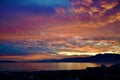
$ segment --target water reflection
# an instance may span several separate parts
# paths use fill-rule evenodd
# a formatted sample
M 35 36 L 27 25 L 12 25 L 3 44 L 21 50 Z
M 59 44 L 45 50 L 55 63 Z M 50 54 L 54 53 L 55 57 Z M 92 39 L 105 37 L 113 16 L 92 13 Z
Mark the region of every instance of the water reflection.
M 85 69 L 87 67 L 96 67 L 101 66 L 101 64 L 93 63 L 0 63 L 0 71 L 23 71 L 21 70 L 30 71 L 34 71 L 49 70 L 78 70 Z M 108 66 L 111 64 L 106 64 Z

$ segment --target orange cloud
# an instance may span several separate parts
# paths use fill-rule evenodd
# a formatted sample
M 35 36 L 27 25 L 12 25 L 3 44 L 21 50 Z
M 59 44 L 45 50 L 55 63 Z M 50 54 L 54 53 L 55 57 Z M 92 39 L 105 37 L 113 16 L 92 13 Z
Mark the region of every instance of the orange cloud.
M 14 60 L 21 61 L 34 60 L 38 60 L 51 59 L 60 59 L 64 57 L 60 56 L 47 54 L 37 53 L 39 54 L 33 53 L 29 54 L 31 55 L 22 55 L 16 56 L 18 55 L 13 56 L 15 55 L 11 56 L 13 55 L 8 56 L 6 55 L 0 56 L 0 60 Z
M 112 10 L 116 5 L 117 7 L 118 2 L 117 0 L 110 2 L 109 2 L 102 0 L 98 1 L 99 3 L 98 5 L 102 7 L 97 7 L 96 5 L 92 6 L 94 5 L 91 6 L 92 3 L 93 5 L 93 1 L 91 0 L 77 0 L 73 2 L 71 0 L 70 2 L 72 7 L 68 7 L 67 10 L 63 8 L 62 7 L 62 11 L 64 11 L 64 16 L 65 15 L 67 15 L 67 13 L 65 13 L 65 11 L 68 11 L 72 14 L 67 16 L 68 17 L 69 17 L 74 21 L 72 25 L 76 26 L 81 25 L 78 27 L 94 27 L 92 28 L 100 27 L 104 26 L 110 23 L 115 23 L 113 22 L 119 21 L 119 12 L 116 13 L 115 11 L 113 14 L 111 12 L 111 15 L 105 16 L 107 13 L 107 12 L 111 10 L 112 11 Z M 58 13 L 59 15 L 59 12 L 55 12 Z M 90 5 L 85 5 L 88 4 Z
M 113 9 L 118 3 L 118 1 L 116 0 L 112 1 L 114 2 L 107 3 L 107 2 L 103 0 L 99 0 L 97 5 L 101 6 L 101 8 L 100 8 L 95 5 L 92 4 L 94 4 L 93 0 L 77 0 L 74 2 L 71 1 L 71 7 L 65 7 L 67 8 L 59 7 L 55 8 L 56 14 L 52 16 L 41 16 L 37 15 L 33 16 L 18 16 L 22 18 L 22 19 L 19 23 L 25 22 L 24 23 L 23 25 L 19 24 L 20 26 L 24 26 L 24 28 L 18 27 L 14 30 L 15 29 L 9 28 L 15 33 L 5 33 L 0 32 L 0 39 L 17 39 L 15 40 L 24 39 L 38 39 L 42 40 L 49 39 L 54 39 L 72 37 L 77 35 L 84 36 L 88 36 L 88 33 L 91 37 L 93 36 L 97 36 L 102 35 L 106 32 L 103 32 L 95 29 L 106 26 L 109 24 L 113 24 L 115 23 L 113 22 L 120 21 L 120 12 L 114 12 L 112 15 L 112 13 L 106 16 L 105 17 L 105 13 L 109 10 L 114 11 L 114 9 Z M 105 34 L 108 35 L 112 35 L 110 34 Z M 28 24 L 30 25 L 25 25 Z M 27 26 L 28 28 L 25 27 Z M 82 7 L 81 5 L 82 3 Z M 13 26 L 12 24 L 11 26 Z M 108 7 L 105 7 L 106 6 Z M 30 23 L 27 23 L 28 22 Z
M 100 3 L 100 6 L 105 9 L 108 10 L 112 9 L 118 4 L 117 0 L 115 0 L 112 2 L 107 2 L 106 0 L 102 0 Z
M 120 12 L 115 13 L 114 15 L 110 15 L 108 18 L 108 23 L 112 23 L 118 21 L 120 21 Z

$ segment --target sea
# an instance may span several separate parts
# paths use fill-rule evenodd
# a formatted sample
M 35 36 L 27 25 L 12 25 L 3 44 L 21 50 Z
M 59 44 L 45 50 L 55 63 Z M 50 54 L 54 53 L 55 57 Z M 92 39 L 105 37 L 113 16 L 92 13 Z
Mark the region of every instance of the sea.
M 62 62 L 59 62 L 55 63 L 57 62 L 53 63 L 47 63 L 33 62 L 35 63 L 31 62 L 33 63 L 29 62 L 20 62 L 16 63 L 0 63 L 0 71 L 47 71 L 62 70 L 80 70 L 85 69 L 89 67 L 100 67 L 101 65 L 105 65 L 109 67 L 109 66 L 113 64 L 99 63 L 88 63 L 74 62 L 76 63 L 71 62 L 67 63 L 69 62 L 65 63 L 67 62 L 60 63 Z

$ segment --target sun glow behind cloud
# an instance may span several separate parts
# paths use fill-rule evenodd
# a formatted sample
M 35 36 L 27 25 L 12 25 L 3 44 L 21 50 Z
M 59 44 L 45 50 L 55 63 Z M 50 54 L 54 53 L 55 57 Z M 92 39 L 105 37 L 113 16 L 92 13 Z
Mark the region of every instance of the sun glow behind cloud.
M 67 51 L 69 52 L 65 51 L 62 51 L 57 53 L 59 55 L 65 55 L 69 56 L 73 56 L 77 55 L 75 56 L 86 55 L 92 55 L 92 56 L 97 54 L 99 53 L 90 53 L 92 52 L 86 53 L 77 52 L 73 52 L 69 51 L 71 52 Z

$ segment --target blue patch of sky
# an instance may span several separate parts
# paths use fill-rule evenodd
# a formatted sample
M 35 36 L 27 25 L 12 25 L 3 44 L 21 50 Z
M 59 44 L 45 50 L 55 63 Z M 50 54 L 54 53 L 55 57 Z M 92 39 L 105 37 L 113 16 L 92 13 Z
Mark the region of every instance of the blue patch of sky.
M 9 9 L 13 10 L 12 9 L 29 10 L 27 11 L 31 10 L 34 11 L 32 10 L 36 11 L 47 10 L 49 13 L 50 9 L 51 9 L 51 10 L 58 6 L 61 6 L 66 7 L 69 3 L 69 1 L 67 0 L 2 0 L 0 3 L 0 9 L 6 10 L 4 9 L 8 10 Z

